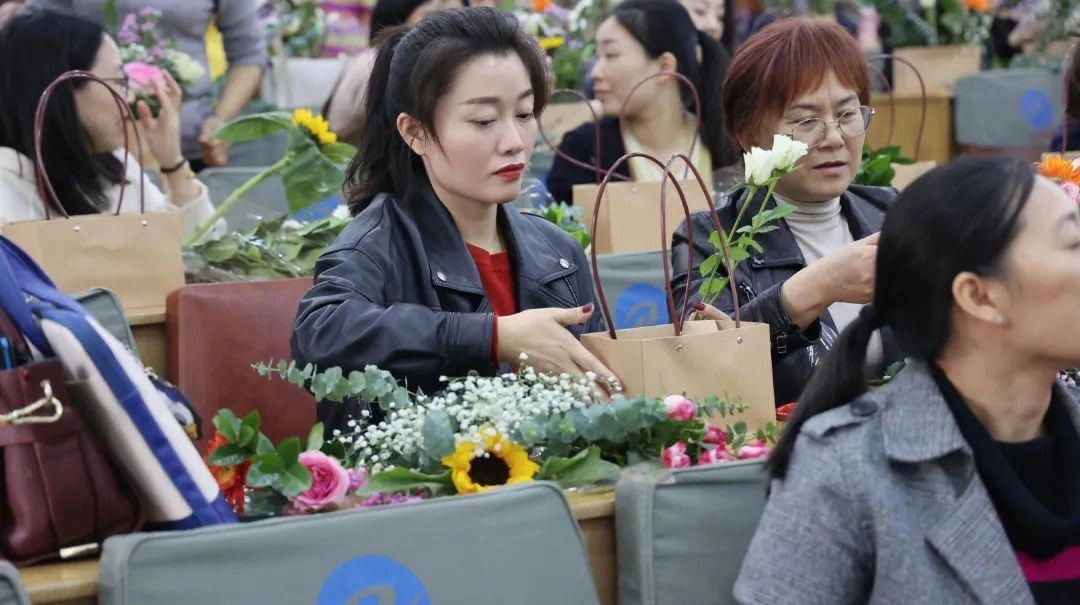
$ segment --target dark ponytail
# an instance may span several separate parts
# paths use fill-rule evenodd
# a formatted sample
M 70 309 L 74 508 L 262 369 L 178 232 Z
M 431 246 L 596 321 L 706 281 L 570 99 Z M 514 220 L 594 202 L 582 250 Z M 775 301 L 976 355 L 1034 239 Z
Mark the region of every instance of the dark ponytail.
M 957 159 L 922 176 L 903 191 L 887 215 L 879 239 L 874 299 L 841 334 L 833 347 L 815 371 L 799 399 L 797 407 L 769 461 L 771 476 L 783 479 L 789 465 L 795 440 L 805 422 L 817 414 L 845 405 L 863 394 L 868 389 L 864 370 L 867 346 L 873 331 L 882 326 L 891 328 L 903 353 L 929 363 L 940 355 L 950 336 L 953 305 L 952 285 L 956 275 L 967 270 L 988 277 L 1000 272 L 1002 256 L 1016 235 L 1019 216 L 1034 187 L 1035 169 L 1028 161 L 1002 157 L 968 157 Z
M 439 138 L 433 123 L 437 102 L 449 92 L 462 66 L 475 57 L 486 54 L 504 55 L 517 54 L 529 75 L 534 97 L 534 115 L 540 115 L 549 94 L 546 60 L 536 41 L 522 30 L 515 18 L 492 8 L 475 7 L 442 11 L 429 16 L 412 28 L 402 27 L 384 30 L 377 47 L 377 54 L 364 99 L 364 119 L 360 134 L 360 147 L 350 166 L 346 185 L 350 209 L 355 215 L 363 210 L 378 193 L 406 195 L 410 189 L 428 183 L 422 162 L 401 137 L 396 126 L 397 117 L 403 113 L 413 117 L 437 143 Z
M 677 0 L 625 0 L 612 9 L 611 16 L 641 44 L 649 57 L 655 59 L 669 51 L 676 59 L 678 73 L 689 79 L 698 90 L 702 104 L 702 140 L 709 151 L 715 168 L 730 164 L 737 159 L 724 131 L 721 100 L 722 87 L 729 57 L 716 40 L 697 30 L 687 10 Z M 693 98 L 689 91 L 680 85 L 686 110 L 693 111 Z

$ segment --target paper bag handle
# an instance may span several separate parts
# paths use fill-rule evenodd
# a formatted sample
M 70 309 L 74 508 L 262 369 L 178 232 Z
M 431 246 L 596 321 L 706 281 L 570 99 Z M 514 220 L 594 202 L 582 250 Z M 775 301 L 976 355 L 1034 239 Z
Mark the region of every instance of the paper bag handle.
M 583 101 L 591 114 L 594 131 L 594 156 L 599 164 L 601 155 L 601 141 L 600 118 L 592 106 L 589 98 L 582 92 L 575 89 L 562 88 L 553 90 L 551 97 L 560 94 L 569 94 L 577 97 Z M 606 171 L 597 164 L 590 164 L 572 157 L 560 150 L 558 146 L 552 143 L 544 131 L 540 120 L 542 113 L 537 117 L 537 121 L 539 134 L 544 143 L 559 157 L 572 165 L 590 170 L 595 173 L 598 185 Z M 616 175 L 616 177 L 625 180 L 624 175 Z
M 62 74 L 49 84 L 43 92 L 36 107 L 33 131 L 35 150 L 36 183 L 43 202 L 46 220 L 50 219 L 49 205 L 53 205 L 63 217 L 70 218 L 60 201 L 46 173 L 42 150 L 44 124 L 48 105 L 56 89 L 60 84 L 69 80 L 90 80 L 103 85 L 113 98 L 124 121 L 129 119 L 135 124 L 135 119 L 126 103 L 118 93 L 102 79 L 89 71 L 81 70 L 72 70 Z M 143 162 L 140 136 L 137 127 L 135 133 L 140 172 L 139 182 L 140 214 L 145 212 L 144 186 L 142 168 Z M 119 215 L 125 186 L 129 154 L 125 151 L 122 165 L 124 178 L 121 179 L 117 205 L 114 215 Z M 130 146 L 127 128 L 123 128 L 125 150 Z
M 889 59 L 900 62 L 910 68 L 919 83 L 921 94 L 921 112 L 915 147 L 915 158 L 917 162 L 919 158 L 927 113 L 927 94 L 924 79 L 916 66 L 909 61 L 892 53 L 871 55 L 867 57 L 868 63 L 882 59 Z M 889 99 L 890 111 L 889 131 L 886 140 L 891 143 L 895 125 L 896 114 L 895 107 L 895 98 L 893 88 L 883 73 L 871 65 L 871 70 L 879 77 L 886 87 Z
M 682 204 L 688 227 L 687 235 L 690 249 L 694 249 L 693 230 L 689 228 L 690 212 L 686 197 L 680 185 L 670 172 L 671 165 L 677 160 L 685 161 L 690 166 L 704 191 L 710 219 L 716 230 L 721 234 L 722 250 L 729 270 L 731 265 L 730 256 L 708 188 L 700 174 L 685 155 L 677 154 L 665 165 L 652 155 L 633 151 L 622 156 L 608 170 L 599 186 L 591 224 L 592 232 L 595 233 L 604 192 L 615 170 L 622 164 L 635 157 L 640 157 L 652 162 L 664 170 L 664 174 L 661 186 L 661 239 L 666 241 L 666 221 L 663 215 L 665 201 L 666 183 L 670 179 Z M 683 320 L 689 300 L 689 288 L 684 293 L 682 313 L 676 315 L 674 307 L 674 296 L 671 288 L 669 246 L 668 242 L 662 240 L 661 251 L 665 274 L 665 288 L 669 311 L 676 337 L 682 333 Z M 596 246 L 590 246 L 590 261 L 593 274 L 596 279 L 596 286 L 599 305 L 606 322 L 610 339 L 617 340 L 614 323 L 599 274 L 598 267 Z M 736 296 L 735 316 L 738 323 L 740 313 Z M 732 291 L 734 297 L 735 291 L 732 279 Z
M 658 72 L 642 79 L 633 86 L 620 107 L 619 118 L 621 123 L 625 123 L 623 117 L 628 106 L 629 101 L 641 86 L 653 79 L 670 77 L 685 85 L 691 93 L 694 101 L 695 119 L 695 126 L 689 149 L 685 156 L 691 157 L 699 138 L 702 124 L 702 111 L 699 91 L 689 78 L 678 72 Z M 691 161 L 687 160 L 688 166 Z M 686 174 L 684 170 L 684 179 Z

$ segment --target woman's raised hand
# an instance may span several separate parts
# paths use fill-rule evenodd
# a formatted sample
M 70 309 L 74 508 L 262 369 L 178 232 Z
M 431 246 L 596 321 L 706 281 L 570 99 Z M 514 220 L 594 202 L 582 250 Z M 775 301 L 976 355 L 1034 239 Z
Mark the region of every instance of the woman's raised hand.
M 148 104 L 140 99 L 136 106 L 140 130 L 145 138 L 145 144 L 161 166 L 173 166 L 182 161 L 179 107 L 181 100 L 181 89 L 169 73 L 163 70 L 166 82 L 153 81 L 153 92 L 159 101 L 161 106 L 158 116 L 154 117 Z

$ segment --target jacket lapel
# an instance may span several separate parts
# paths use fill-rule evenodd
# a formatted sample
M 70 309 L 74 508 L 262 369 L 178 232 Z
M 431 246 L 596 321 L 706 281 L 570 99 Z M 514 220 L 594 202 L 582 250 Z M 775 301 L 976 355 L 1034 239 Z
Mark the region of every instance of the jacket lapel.
M 949 500 L 940 507 L 941 514 L 932 520 L 925 538 L 930 547 L 956 575 L 958 579 L 976 595 L 980 603 L 995 605 L 1002 603 L 1033 604 L 1031 594 L 985 487 L 977 475 L 971 448 L 963 438 L 948 406 L 924 362 L 910 360 L 908 367 L 889 385 L 883 389 L 883 397 L 904 399 L 885 406 L 883 421 L 885 454 L 892 460 L 907 463 L 941 463 L 953 484 L 960 487 L 958 497 L 948 492 Z
M 413 188 L 407 196 L 406 202 L 420 235 L 429 269 L 430 283 L 437 289 L 450 290 L 470 295 L 478 295 L 486 299 L 486 295 L 476 266 L 449 212 L 437 199 L 429 184 L 419 188 Z
M 573 258 L 564 253 L 560 253 L 533 223 L 537 219 L 522 215 L 518 210 L 504 203 L 499 209 L 499 219 L 515 271 L 516 289 L 520 308 L 530 308 L 552 306 L 571 307 L 590 299 L 592 293 L 578 293 L 578 301 L 564 300 L 547 286 L 554 281 L 573 275 L 579 268 Z

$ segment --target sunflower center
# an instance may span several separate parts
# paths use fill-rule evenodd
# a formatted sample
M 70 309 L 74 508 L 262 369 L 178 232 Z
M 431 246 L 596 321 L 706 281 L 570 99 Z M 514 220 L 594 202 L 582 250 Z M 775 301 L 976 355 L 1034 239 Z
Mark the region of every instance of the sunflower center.
M 502 458 L 493 455 L 489 452 L 485 452 L 482 456 L 473 459 L 470 465 L 469 476 L 472 481 L 479 485 L 504 485 L 510 479 L 510 469 L 507 463 Z

